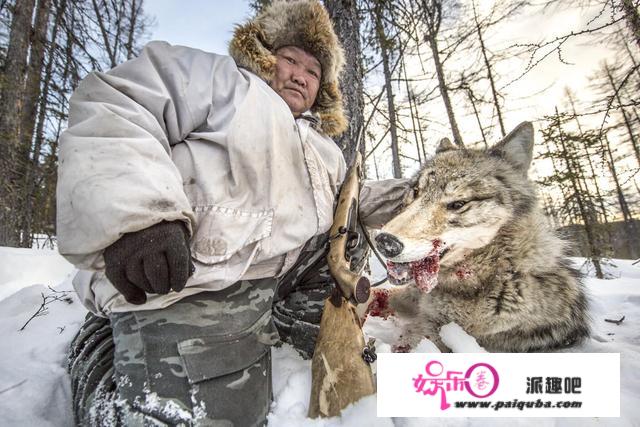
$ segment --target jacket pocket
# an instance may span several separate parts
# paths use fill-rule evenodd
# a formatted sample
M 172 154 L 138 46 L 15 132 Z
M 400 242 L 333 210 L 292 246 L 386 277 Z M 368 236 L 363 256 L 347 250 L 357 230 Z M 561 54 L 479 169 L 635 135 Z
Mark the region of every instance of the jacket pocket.
M 192 256 L 198 261 L 207 264 L 213 264 L 228 260 L 236 253 L 250 244 L 257 242 L 271 235 L 273 218 L 273 209 L 255 210 L 234 209 L 215 205 L 193 207 L 196 220 L 196 228 L 191 245 Z

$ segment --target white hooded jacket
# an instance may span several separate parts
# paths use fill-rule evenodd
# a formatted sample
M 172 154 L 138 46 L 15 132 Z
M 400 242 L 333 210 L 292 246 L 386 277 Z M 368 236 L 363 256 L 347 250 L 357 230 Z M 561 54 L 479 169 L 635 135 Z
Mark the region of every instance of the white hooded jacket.
M 335 193 L 345 174 L 345 164 L 340 150 L 333 141 L 314 130 L 303 117 L 295 120 L 286 103 L 262 80 L 250 72 L 238 68 L 231 58 L 184 47 L 173 47 L 163 42 L 151 42 L 139 56 L 105 73 L 94 72 L 82 81 L 71 100 L 69 127 L 60 138 L 58 190 L 58 236 L 60 253 L 84 271 L 75 280 L 76 288 L 85 305 L 96 313 L 161 308 L 182 297 L 205 290 L 222 289 L 240 279 L 282 274 L 291 267 L 306 240 L 330 228 Z M 192 233 L 191 250 L 197 269 L 182 292 L 150 296 L 143 307 L 128 304 L 101 272 L 105 266 L 101 251 L 127 233 L 144 229 L 163 220 L 183 220 Z

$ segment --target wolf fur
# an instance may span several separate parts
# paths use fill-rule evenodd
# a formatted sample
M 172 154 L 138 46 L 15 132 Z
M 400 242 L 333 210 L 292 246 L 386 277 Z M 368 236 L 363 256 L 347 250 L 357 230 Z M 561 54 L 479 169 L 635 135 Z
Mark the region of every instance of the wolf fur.
M 433 252 L 435 243 L 442 244 L 438 285 L 429 293 L 422 292 L 412 282 L 391 292 L 389 307 L 403 322 L 405 326 L 397 345 L 401 349 L 413 348 L 423 337 L 428 337 L 442 349 L 447 350 L 438 335 L 440 327 L 452 321 L 457 323 L 486 349 L 493 352 L 521 352 L 542 351 L 574 344 L 589 335 L 586 294 L 579 275 L 566 258 L 567 244 L 549 228 L 537 203 L 534 184 L 526 178 L 532 157 L 534 132 L 531 123 L 522 123 L 498 144 L 488 151 L 457 149 L 447 141 L 442 142 L 435 155 L 413 179 L 413 194 L 407 196 L 403 210 L 382 229 L 376 240 L 378 248 L 393 262 L 406 263 L 418 260 Z

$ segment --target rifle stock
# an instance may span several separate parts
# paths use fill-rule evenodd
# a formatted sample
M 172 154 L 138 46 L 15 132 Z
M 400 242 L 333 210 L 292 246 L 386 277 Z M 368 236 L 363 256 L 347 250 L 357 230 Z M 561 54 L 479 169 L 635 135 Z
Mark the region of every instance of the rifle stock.
M 330 271 L 338 286 L 334 290 L 333 295 L 325 300 L 319 333 L 312 361 L 312 388 L 308 415 L 312 418 L 337 416 L 347 406 L 366 396 L 376 393 L 372 372 L 368 363 L 363 359 L 362 354 L 365 345 L 361 324 L 354 305 L 365 302 L 369 298 L 370 286 L 368 279 L 350 270 L 350 256 L 348 251 L 354 235 L 357 215 L 362 156 L 357 152 L 353 164 L 349 170 L 341 189 L 332 227 L 330 231 L 330 246 L 328 261 Z

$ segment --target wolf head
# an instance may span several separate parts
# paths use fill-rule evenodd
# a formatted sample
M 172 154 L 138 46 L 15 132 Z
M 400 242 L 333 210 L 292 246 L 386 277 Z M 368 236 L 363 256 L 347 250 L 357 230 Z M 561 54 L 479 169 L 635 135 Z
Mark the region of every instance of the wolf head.
M 413 193 L 407 196 L 403 210 L 393 219 L 384 226 L 376 238 L 376 246 L 397 270 L 389 272 L 395 283 L 411 280 L 410 271 L 437 270 L 439 264 L 443 266 L 452 266 L 464 259 L 467 254 L 492 242 L 501 228 L 530 211 L 536 203 L 534 186 L 526 177 L 532 158 L 534 130 L 531 123 L 525 122 L 517 127 L 498 144 L 486 151 L 457 149 L 447 140 L 442 140 L 434 156 L 412 180 Z

